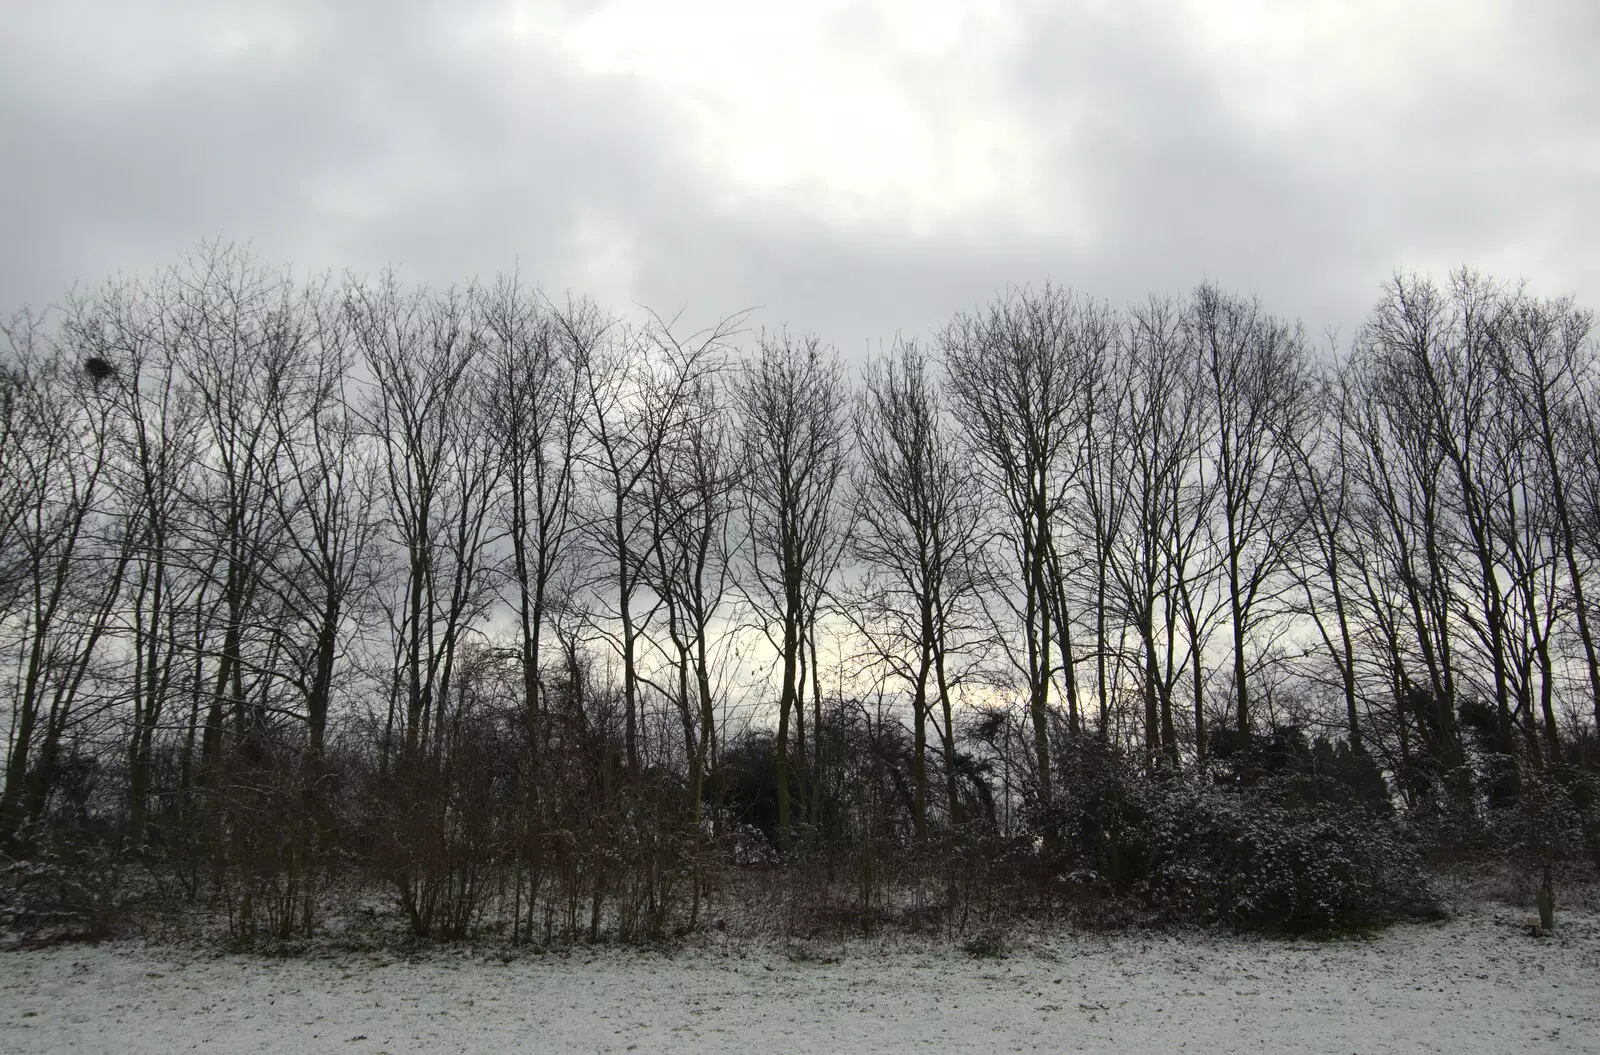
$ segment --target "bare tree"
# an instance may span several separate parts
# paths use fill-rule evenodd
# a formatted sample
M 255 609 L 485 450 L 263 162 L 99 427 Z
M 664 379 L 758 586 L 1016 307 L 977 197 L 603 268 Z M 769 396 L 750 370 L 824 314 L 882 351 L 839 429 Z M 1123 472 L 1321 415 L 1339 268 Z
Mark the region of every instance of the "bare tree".
M 652 532 L 652 512 L 648 504 L 650 484 L 666 451 L 697 413 L 693 400 L 720 353 L 720 341 L 694 344 L 652 339 L 668 330 L 658 323 L 654 330 L 618 334 L 583 359 L 584 420 L 589 431 L 586 459 L 596 480 L 594 513 L 587 519 L 589 542 L 608 583 L 595 591 L 603 606 L 596 626 L 612 643 L 622 664 L 625 711 L 625 740 L 628 768 L 636 780 L 640 774 L 641 642 L 662 598 L 646 595 L 658 536 Z
M 1580 468 L 1584 434 L 1592 413 L 1586 397 L 1595 385 L 1594 351 L 1589 338 L 1593 327 L 1592 314 L 1576 307 L 1570 299 L 1542 300 L 1519 297 L 1496 343 L 1498 363 L 1541 464 L 1541 479 L 1551 506 L 1553 539 L 1564 571 L 1596 721 L 1600 723 L 1600 655 L 1591 626 L 1584 561 L 1580 558 L 1578 514 L 1574 510 L 1569 475 Z
M 708 330 L 680 339 L 666 319 L 654 318 L 650 340 L 670 359 L 692 371 L 688 386 L 671 394 L 681 402 L 650 471 L 649 500 L 653 555 L 650 585 L 663 605 L 672 684 L 663 691 L 676 705 L 683 731 L 688 770 L 689 801 L 693 830 L 699 832 L 702 815 L 705 773 L 715 745 L 717 728 L 713 685 L 715 629 L 733 570 L 730 525 L 741 468 L 722 381 L 728 342 L 742 318 L 724 319 Z
M 132 711 L 128 747 L 129 843 L 136 848 L 144 846 L 157 734 L 166 723 L 169 706 L 186 687 L 189 704 L 178 777 L 178 836 L 187 837 L 194 754 L 201 721 L 200 671 L 206 659 L 197 641 L 186 641 L 187 632 L 201 633 L 200 611 L 206 607 L 211 560 L 199 558 L 192 505 L 196 494 L 204 418 L 202 404 L 176 358 L 178 315 L 173 310 L 166 280 L 151 287 L 137 282 L 114 283 L 68 307 L 63 334 L 85 360 L 105 364 L 94 384 L 116 406 L 116 433 L 108 466 L 124 528 L 134 548 L 127 603 L 119 615 L 133 647 L 126 692 Z
M 1292 453 L 1315 420 L 1314 388 L 1304 338 L 1299 329 L 1267 314 L 1257 302 L 1228 296 L 1209 284 L 1196 289 L 1185 320 L 1203 367 L 1205 397 L 1212 403 L 1215 429 L 1211 442 L 1222 523 L 1222 543 L 1227 603 L 1231 621 L 1237 729 L 1247 734 L 1251 727 L 1248 652 L 1254 626 L 1278 595 L 1286 560 L 1304 523 L 1299 505 L 1294 501 L 1293 479 L 1296 468 Z
M 1425 760 L 1436 760 L 1449 774 L 1463 775 L 1464 756 L 1456 719 L 1458 663 L 1450 568 L 1454 557 L 1445 458 L 1434 438 L 1426 396 L 1403 354 L 1396 354 L 1392 341 L 1364 328 L 1345 373 L 1351 393 L 1339 403 L 1346 417 L 1356 497 L 1354 521 L 1363 618 L 1383 643 L 1389 693 L 1397 706 L 1398 762 L 1409 795 L 1419 792 L 1411 742 L 1414 736 Z
M 843 538 L 837 510 L 837 490 L 846 468 L 845 439 L 848 420 L 847 390 L 839 363 L 814 337 L 796 339 L 785 334 L 763 337 L 734 388 L 743 426 L 744 498 L 750 549 L 750 594 L 764 630 L 780 656 L 779 709 L 775 764 L 779 840 L 787 847 L 791 831 L 789 731 L 791 719 L 805 706 L 803 664 L 831 566 Z
M 367 442 L 352 387 L 354 349 L 349 338 L 349 321 L 338 304 L 317 291 L 307 309 L 316 328 L 315 345 L 296 366 L 285 401 L 275 406 L 276 442 L 282 452 L 273 499 L 281 539 L 276 574 L 269 584 L 280 604 L 280 611 L 300 629 L 287 646 L 292 654 L 288 676 L 301 698 L 307 731 L 306 757 L 313 771 L 320 765 L 335 685 L 336 666 L 352 614 L 352 603 L 371 580 L 370 556 L 381 524 L 374 512 L 380 497 L 379 467 L 372 448 Z
M 181 375 L 198 400 L 200 421 L 199 470 L 193 503 L 195 555 L 209 580 L 216 607 L 207 615 L 202 650 L 211 665 L 202 748 L 202 770 L 213 787 L 220 776 L 224 751 L 225 715 L 231 715 L 236 736 L 251 752 L 266 729 L 279 636 L 277 619 L 264 617 L 265 583 L 277 537 L 273 503 L 283 439 L 275 427 L 291 388 L 290 378 L 313 341 L 313 332 L 293 285 L 259 265 L 244 249 L 209 243 L 171 277 L 172 351 Z
M 1052 801 L 1050 757 L 1050 701 L 1056 666 L 1051 653 L 1058 645 L 1072 728 L 1077 726 L 1076 677 L 1067 621 L 1060 618 L 1057 536 L 1070 484 L 1082 451 L 1080 393 L 1086 376 L 1099 365 L 1095 354 L 1103 331 L 1100 310 L 1064 290 L 1047 287 L 1040 294 L 1024 293 L 1000 299 L 983 312 L 956 318 L 940 339 L 951 388 L 952 406 L 987 485 L 1006 513 L 1001 533 L 1011 552 L 1022 597 L 1005 596 L 1023 631 L 1023 656 L 1017 664 L 1027 680 L 1039 795 L 1043 804 Z
M 513 278 L 505 278 L 480 296 L 476 306 L 486 340 L 490 385 L 487 422 L 499 445 L 507 499 L 502 508 L 512 549 L 509 582 L 519 631 L 523 732 L 527 756 L 521 785 L 527 820 L 524 855 L 528 869 L 528 934 L 534 926 L 532 912 L 543 871 L 547 776 L 543 761 L 548 730 L 541 685 L 545 642 L 553 607 L 564 603 L 573 522 L 575 471 L 584 434 L 580 377 L 595 337 L 593 309 L 580 303 L 559 314 L 546 308 Z M 522 899 L 522 875 L 518 873 L 515 898 Z M 520 933 L 520 915 L 514 910 L 514 926 Z
M 401 778 L 399 805 L 417 812 L 398 816 L 398 859 L 392 873 L 400 900 L 416 932 L 427 933 L 439 894 L 457 879 L 452 858 L 441 852 L 430 858 L 420 853 L 429 843 L 421 834 L 449 823 L 448 803 L 457 762 L 445 745 L 460 746 L 446 717 L 463 713 L 454 697 L 456 666 L 471 635 L 495 598 L 492 553 L 502 522 L 497 515 L 503 464 L 499 451 L 482 437 L 488 377 L 481 361 L 483 334 L 476 328 L 468 297 L 457 293 L 405 292 L 390 275 L 374 288 L 358 283 L 347 292 L 346 310 L 353 340 L 373 381 L 363 408 L 363 424 L 377 445 L 384 484 L 382 495 L 388 539 L 402 557 L 387 605 L 395 663 L 390 680 L 390 704 L 382 742 L 380 773 L 388 774 L 397 722 L 401 736 L 396 771 Z
M 1176 765 L 1179 755 L 1173 716 L 1176 680 L 1185 664 L 1199 666 L 1200 646 L 1191 636 L 1186 660 L 1177 654 L 1176 641 L 1187 593 L 1188 559 L 1209 507 L 1210 492 L 1198 476 L 1210 420 L 1207 404 L 1199 395 L 1202 374 L 1183 337 L 1179 309 L 1172 302 L 1154 301 L 1131 312 L 1123 345 L 1122 403 L 1107 441 L 1101 472 L 1116 482 L 1119 504 L 1108 503 L 1102 516 L 1118 515 L 1106 539 L 1105 558 L 1124 620 L 1131 623 L 1139 641 L 1147 765 L 1154 765 L 1159 755 Z M 1197 748 L 1204 755 L 1204 719 L 1197 696 L 1195 720 Z
M 1358 707 L 1357 654 L 1349 580 L 1352 506 L 1354 501 L 1348 426 L 1352 416 L 1339 402 L 1348 397 L 1348 389 L 1326 374 L 1319 380 L 1318 397 L 1321 409 L 1316 430 L 1299 438 L 1288 449 L 1297 466 L 1293 475 L 1307 530 L 1296 555 L 1294 572 L 1305 595 L 1305 609 L 1336 672 L 1345 709 L 1346 733 L 1352 750 L 1363 750 L 1363 739 Z
M 1093 636 L 1097 706 L 1096 731 L 1101 740 L 1109 741 L 1112 735 L 1112 700 L 1120 681 L 1120 657 L 1112 635 L 1122 636 L 1127 625 L 1118 617 L 1117 585 L 1112 572 L 1114 551 L 1124 540 L 1133 493 L 1124 474 L 1129 449 L 1123 445 L 1132 414 L 1134 375 L 1130 345 L 1125 337 L 1112 346 L 1112 354 L 1103 358 L 1101 368 L 1087 374 L 1079 393 L 1084 437 L 1082 471 L 1077 478 L 1081 507 L 1087 515 L 1087 555 L 1092 588 Z
M 390 614 L 400 662 L 395 672 L 405 709 L 387 719 L 391 729 L 398 720 L 403 731 L 403 759 L 411 765 L 421 760 L 429 729 L 446 701 L 457 646 L 490 599 L 488 547 L 495 530 L 491 514 L 497 495 L 499 462 L 477 434 L 484 379 L 477 369 L 480 336 L 471 329 L 465 298 L 457 294 L 406 293 L 391 276 L 375 287 L 356 285 L 348 292 L 347 310 L 353 339 L 374 382 L 363 410 L 364 423 L 381 452 L 387 527 L 404 558 L 399 577 L 399 604 Z
M 928 800 L 926 762 L 928 721 L 937 704 L 936 729 L 941 743 L 948 816 L 953 823 L 961 819 L 957 782 L 951 669 L 961 630 L 961 611 L 977 584 L 974 562 L 981 524 L 975 490 L 945 421 L 936 379 L 925 356 L 914 343 L 898 344 L 868 369 L 859 398 L 854 429 L 859 453 L 854 487 L 852 553 L 870 569 L 862 598 L 866 612 L 860 626 L 878 643 L 877 653 L 910 688 L 913 715 L 912 776 L 914 791 L 913 824 L 919 840 L 926 835 Z
M 98 390 L 75 357 L 44 345 L 33 318 L 24 316 L 0 327 L 7 351 L 0 406 L 5 418 L 0 459 L 12 476 L 5 487 L 8 522 L 2 527 L 13 564 L 17 595 L 0 627 L 14 679 L 7 694 L 11 702 L 4 781 L 0 789 L 0 845 L 10 846 L 40 814 L 59 771 L 65 735 L 80 718 L 77 710 L 93 660 L 112 627 L 132 550 L 121 523 L 104 512 L 115 403 Z

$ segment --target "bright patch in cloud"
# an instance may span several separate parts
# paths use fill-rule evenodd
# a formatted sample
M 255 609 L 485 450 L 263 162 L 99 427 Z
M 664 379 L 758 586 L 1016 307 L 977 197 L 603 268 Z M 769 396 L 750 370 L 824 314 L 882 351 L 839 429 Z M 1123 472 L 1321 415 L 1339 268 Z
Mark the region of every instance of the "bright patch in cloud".
M 565 20 L 520 4 L 510 11 L 506 27 L 513 37 L 540 38 L 586 73 L 631 79 L 672 106 L 685 119 L 685 151 L 738 207 L 773 201 L 839 226 L 891 225 L 918 236 L 981 219 L 1061 228 L 1063 188 L 1041 185 L 1036 139 L 1006 104 L 999 77 L 1018 30 L 998 7 L 957 2 L 791 5 L 732 3 L 666 4 L 623 1 Z
M 1185 39 L 1222 93 L 1242 115 L 1278 129 L 1331 120 L 1377 125 L 1408 118 L 1446 99 L 1460 82 L 1511 72 L 1508 51 L 1519 37 L 1512 13 L 1502 6 L 1460 4 L 1451 0 L 1305 0 L 1288 4 L 1272 0 L 1184 0 L 1180 7 Z M 1531 71 L 1516 69 L 1514 80 Z

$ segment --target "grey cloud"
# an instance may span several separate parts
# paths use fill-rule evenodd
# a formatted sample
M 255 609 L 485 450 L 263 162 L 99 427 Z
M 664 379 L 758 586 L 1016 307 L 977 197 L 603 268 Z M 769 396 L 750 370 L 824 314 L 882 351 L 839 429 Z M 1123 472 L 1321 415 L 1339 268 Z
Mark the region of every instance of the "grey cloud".
M 663 124 L 636 95 L 604 83 L 588 83 L 550 64 L 513 63 L 493 48 L 453 48 L 386 15 L 371 22 L 348 15 L 332 26 L 308 17 L 294 63 L 193 64 L 108 102 L 87 104 L 65 93 L 7 91 L 0 118 L 21 160 L 0 176 L 13 209 L 0 261 L 0 291 L 8 301 L 50 299 L 72 277 L 98 278 L 101 270 L 157 266 L 200 238 L 216 234 L 252 241 L 267 259 L 368 270 L 394 261 L 411 275 L 445 283 L 510 265 L 520 254 L 532 265 L 555 263 L 573 207 L 589 200 L 604 208 L 654 208 L 650 171 L 664 162 Z
M 1539 56 L 1548 85 L 1515 101 L 1499 89 L 1509 78 L 1503 70 L 1481 82 L 1445 77 L 1423 84 L 1421 98 L 1294 127 L 1252 128 L 1234 113 L 1170 21 L 1146 16 L 1129 26 L 1080 16 L 1040 20 L 1017 70 L 1017 97 L 1038 109 L 1037 125 L 1048 129 L 1056 113 L 1091 98 L 1090 118 L 1060 144 L 1061 164 L 1083 166 L 1090 174 L 1094 212 L 1101 220 L 1102 240 L 1082 266 L 1108 275 L 1118 297 L 1135 288 L 1190 284 L 1203 273 L 1233 287 L 1257 290 L 1282 312 L 1302 315 L 1310 326 L 1354 325 L 1389 271 L 1442 261 L 1517 271 L 1535 262 L 1552 265 L 1550 273 L 1528 275 L 1544 288 L 1564 292 L 1573 282 L 1593 287 L 1600 274 L 1577 250 L 1600 232 L 1592 211 L 1565 235 L 1569 250 L 1561 259 L 1536 261 L 1514 250 L 1519 239 L 1547 234 L 1552 211 L 1570 210 L 1593 194 L 1595 179 L 1550 154 L 1577 140 L 1600 142 L 1600 95 L 1579 72 L 1586 61 L 1579 41 L 1534 24 L 1515 46 Z
M 1061 238 L 1050 225 L 956 226 L 914 236 L 887 223 L 865 228 L 827 223 L 781 200 L 734 199 L 687 154 L 676 113 L 631 78 L 587 76 L 552 53 L 517 51 L 465 31 L 493 8 L 418 4 L 280 5 L 293 46 L 221 59 L 176 52 L 150 76 L 121 79 L 78 61 L 106 49 L 70 32 L 18 33 L 0 51 L 0 124 L 13 160 L 0 170 L 0 304 L 51 301 L 69 281 L 161 265 L 204 236 L 250 239 L 266 260 L 369 271 L 392 261 L 411 277 L 444 284 L 515 267 L 553 291 L 589 287 L 573 243 L 579 217 L 596 215 L 627 236 L 638 268 L 628 294 L 668 312 L 685 307 L 691 320 L 758 306 L 755 323 L 811 328 L 849 352 L 900 331 L 917 336 L 1005 286 L 1052 279 L 1117 302 L 1186 289 L 1205 277 L 1253 292 L 1312 327 L 1354 325 L 1391 268 L 1469 262 L 1512 276 L 1524 272 L 1542 290 L 1600 297 L 1599 220 L 1594 210 L 1600 101 L 1583 68 L 1600 24 L 1588 4 L 1561 8 L 1506 43 L 1502 63 L 1539 74 L 1514 94 L 1510 73 L 1441 77 L 1396 106 L 1264 130 L 1238 114 L 1177 24 L 1144 7 L 1020 7 L 1026 30 L 1006 72 L 1006 96 L 1044 146 L 1035 182 L 1085 196 L 1086 238 Z M 102 31 L 140 39 L 127 12 Z M 189 7 L 155 23 L 180 28 Z

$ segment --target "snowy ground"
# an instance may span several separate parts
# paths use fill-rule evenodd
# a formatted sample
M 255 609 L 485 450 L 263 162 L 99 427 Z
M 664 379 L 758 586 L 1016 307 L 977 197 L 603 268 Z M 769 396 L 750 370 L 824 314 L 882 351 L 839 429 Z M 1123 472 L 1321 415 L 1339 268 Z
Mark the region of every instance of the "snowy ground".
M 0 1052 L 306 1052 L 705 1051 L 709 1052 L 1002 1051 L 1191 1051 L 1420 1052 L 1600 1051 L 1600 914 L 1568 912 L 1554 938 L 1534 939 L 1519 930 L 1522 914 L 1508 909 L 1477 911 L 1442 924 L 1404 924 L 1369 940 L 1318 942 L 1141 934 L 1020 937 L 1010 957 L 977 961 L 959 951 L 856 945 L 800 959 L 774 948 L 709 943 L 674 955 L 608 950 L 514 958 L 439 951 L 415 963 L 356 953 L 289 959 L 207 954 L 126 943 L 0 953 Z

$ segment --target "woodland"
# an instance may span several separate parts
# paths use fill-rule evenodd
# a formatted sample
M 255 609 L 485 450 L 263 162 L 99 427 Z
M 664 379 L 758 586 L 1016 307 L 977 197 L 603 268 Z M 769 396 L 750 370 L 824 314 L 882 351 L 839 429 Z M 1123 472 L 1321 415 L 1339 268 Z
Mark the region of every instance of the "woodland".
M 435 289 L 385 275 L 297 277 L 232 244 L 206 244 L 173 266 L 80 289 L 48 311 L 18 311 L 0 328 L 0 929 L 25 939 L 116 934 L 158 918 L 207 919 L 220 940 L 296 942 L 364 926 L 385 940 L 659 943 L 730 926 L 788 935 L 927 930 L 983 950 L 1012 921 L 1045 917 L 1094 926 L 1179 922 L 1252 929 L 1338 928 L 1439 911 L 1430 877 L 1443 867 L 1509 867 L 1547 887 L 1600 865 L 1600 349 L 1588 309 L 1474 272 L 1389 278 L 1359 328 L 1338 342 L 1215 284 L 1119 306 L 1055 284 L 1008 290 L 953 317 L 941 330 L 848 359 L 813 335 L 734 314 L 705 327 L 544 293 L 517 275 Z

